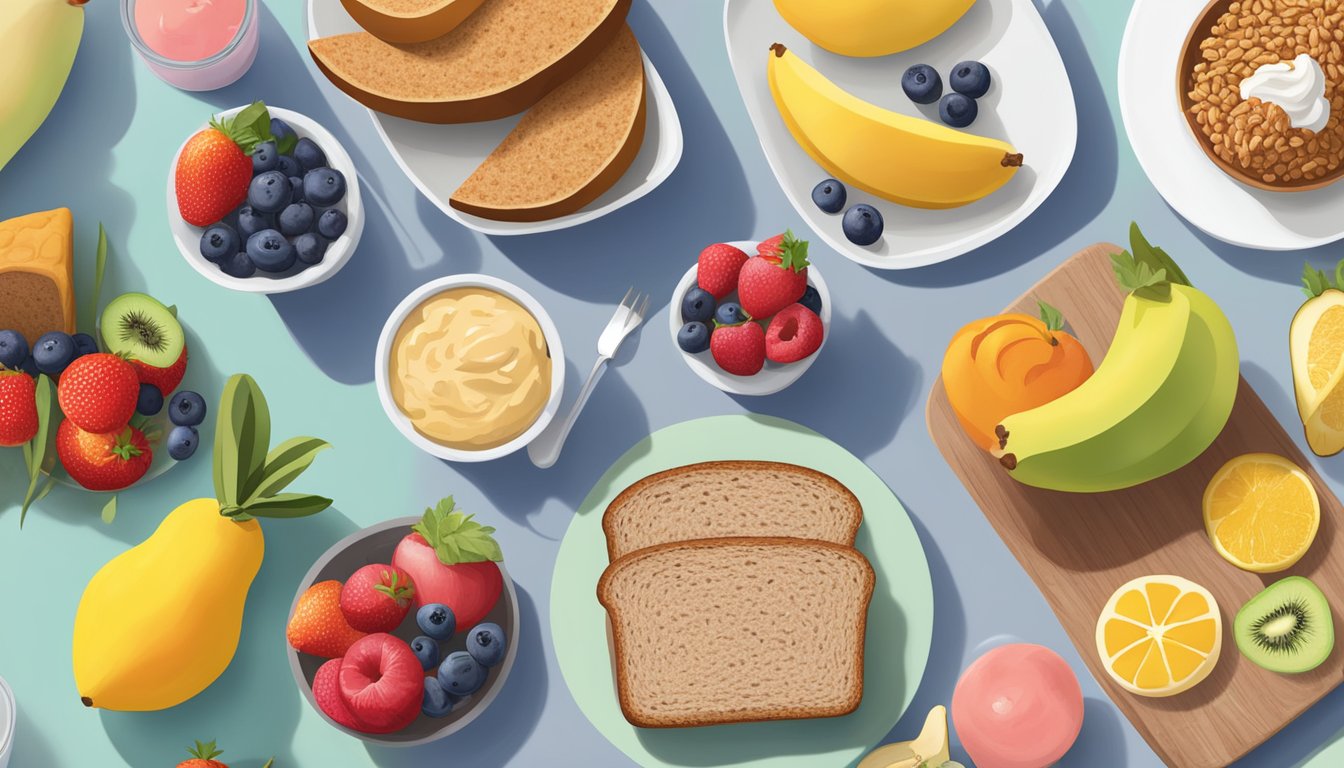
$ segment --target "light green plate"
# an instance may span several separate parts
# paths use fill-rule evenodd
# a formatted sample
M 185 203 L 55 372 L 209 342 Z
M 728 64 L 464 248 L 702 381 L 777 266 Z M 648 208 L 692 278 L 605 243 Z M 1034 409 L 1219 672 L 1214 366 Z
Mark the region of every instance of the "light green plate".
M 660 430 L 631 449 L 602 477 L 580 507 L 560 547 L 552 584 L 550 615 L 555 650 L 565 682 L 586 718 L 613 744 L 641 766 L 751 766 L 755 768 L 840 768 L 854 764 L 888 733 L 909 706 L 924 672 L 932 638 L 933 596 L 929 569 L 916 530 L 896 497 L 861 460 L 819 434 L 788 421 L 766 417 L 737 415 L 694 420 Z M 864 520 L 856 545 L 874 565 L 877 581 L 868 617 L 863 702 L 856 712 L 841 718 L 728 725 L 688 729 L 637 729 L 626 722 L 619 708 L 608 645 L 606 614 L 596 599 L 596 585 L 608 561 L 601 521 L 604 510 L 617 493 L 639 479 L 659 471 L 696 462 L 730 459 L 770 460 L 798 464 L 829 474 L 851 489 L 863 506 Z

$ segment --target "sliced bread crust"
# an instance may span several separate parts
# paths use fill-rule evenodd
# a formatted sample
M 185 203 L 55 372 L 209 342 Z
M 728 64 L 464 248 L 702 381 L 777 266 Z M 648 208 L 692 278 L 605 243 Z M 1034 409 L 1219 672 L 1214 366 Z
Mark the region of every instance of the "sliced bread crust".
M 482 4 L 483 0 L 342 0 L 345 9 L 364 30 L 385 41 L 395 43 L 414 43 L 425 42 L 445 35 L 462 22 Z
M 605 510 L 603 521 L 610 561 L 650 546 L 681 540 L 747 536 L 788 537 L 826 541 L 852 547 L 863 518 L 862 505 L 850 490 L 830 476 L 808 468 L 777 462 L 747 461 L 720 461 L 688 465 L 650 475 L 622 491 Z
M 855 710 L 862 701 L 866 620 L 875 581 L 873 568 L 859 551 L 828 542 L 783 538 L 733 538 L 670 543 L 641 550 L 610 564 L 599 581 L 596 595 L 610 617 L 619 702 L 628 722 L 642 728 L 691 727 L 742 722 L 843 716 Z
M 502 118 L 525 110 L 582 69 L 606 48 L 623 26 L 632 0 L 487 0 L 447 35 L 419 44 L 388 43 L 365 31 L 311 40 L 307 46 L 317 66 L 337 87 L 370 109 L 406 119 L 439 124 L 477 122 Z
M 615 184 L 630 166 L 642 145 L 646 121 L 646 91 L 642 52 L 633 32 L 625 25 L 610 45 L 580 72 L 541 99 L 449 199 L 453 207 L 471 214 L 499 221 L 541 221 L 577 212 Z

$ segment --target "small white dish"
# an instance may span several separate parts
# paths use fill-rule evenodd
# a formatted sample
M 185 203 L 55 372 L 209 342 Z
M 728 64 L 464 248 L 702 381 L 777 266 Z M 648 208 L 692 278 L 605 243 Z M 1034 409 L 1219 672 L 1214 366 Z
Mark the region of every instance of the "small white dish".
M 8 766 L 13 749 L 13 743 L 17 717 L 17 705 L 12 691 L 4 679 L 0 676 L 0 768 Z
M 347 230 L 338 238 L 330 243 L 322 262 L 302 270 L 275 274 L 259 271 L 251 278 L 236 278 L 226 274 L 216 265 L 206 260 L 200 253 L 200 240 L 205 228 L 193 226 L 182 219 L 179 212 L 174 180 L 178 159 L 190 136 L 175 155 L 167 178 L 167 205 L 168 219 L 174 239 L 183 258 L 200 274 L 217 285 L 241 292 L 268 294 L 286 293 L 319 284 L 329 279 L 347 263 L 356 249 L 364 227 L 364 211 L 356 168 L 348 153 L 330 132 L 311 118 L 290 110 L 268 106 L 269 114 L 288 123 L 299 138 L 309 138 L 323 150 L 331 167 L 346 178 L 347 194 L 334 208 L 347 214 Z M 243 106 L 220 113 L 219 117 L 233 117 Z
M 1074 157 L 1078 131 L 1076 108 L 1066 67 L 1033 0 L 978 0 L 961 20 L 935 39 L 909 51 L 872 59 L 843 57 L 818 48 L 784 21 L 770 0 L 728 0 L 723 14 L 727 47 L 737 84 L 768 162 L 780 186 L 800 216 L 827 245 L 848 258 L 872 269 L 910 269 L 946 261 L 989 243 L 1018 226 L 1048 198 L 1062 180 Z M 767 56 L 772 43 L 782 42 L 847 91 L 864 100 L 901 113 L 937 120 L 936 108 L 920 107 L 904 95 L 900 82 L 905 69 L 917 63 L 930 64 L 946 77 L 956 62 L 975 59 L 988 65 L 995 81 L 989 93 L 980 100 L 980 115 L 968 132 L 1007 140 L 1025 155 L 1025 166 L 1009 183 L 986 198 L 961 208 L 928 210 L 902 206 L 850 187 L 847 204 L 866 203 L 878 209 L 885 221 L 883 237 L 871 246 L 856 246 L 843 235 L 841 214 L 826 214 L 811 201 L 811 189 L 830 175 L 797 144 L 780 116 L 767 81 Z
M 684 323 L 681 314 L 681 302 L 684 295 L 697 284 L 697 266 L 693 265 L 678 283 L 670 301 L 668 313 L 671 343 L 692 371 L 704 381 L 730 394 L 750 396 L 762 396 L 777 393 L 797 381 L 813 364 L 830 338 L 832 311 L 830 292 L 815 263 L 808 265 L 808 284 L 816 289 L 822 301 L 821 319 L 824 331 L 822 345 L 812 355 L 793 363 L 782 364 L 767 360 L 762 370 L 754 376 L 740 376 L 723 371 L 716 363 L 710 351 L 693 354 L 683 351 L 677 343 L 677 335 Z M 751 241 L 734 241 L 726 243 L 742 250 L 754 259 L 758 243 Z M 735 300 L 735 292 L 724 300 Z
M 405 297 L 391 313 L 381 332 L 375 353 L 375 379 L 380 401 L 387 416 L 404 437 L 417 447 L 433 456 L 449 461 L 470 463 L 494 460 L 510 454 L 526 446 L 544 430 L 558 411 L 563 393 L 566 362 L 560 335 L 550 316 L 536 299 L 519 287 L 501 279 L 481 274 L 459 274 L 436 279 L 421 286 Z M 473 451 L 445 446 L 422 435 L 398 406 L 392 396 L 390 384 L 391 346 L 400 327 L 414 309 L 431 297 L 450 289 L 477 287 L 495 291 L 512 299 L 531 313 L 541 327 L 552 362 L 552 374 L 550 392 L 546 405 L 530 428 L 514 439 L 496 447 Z
M 683 150 L 683 136 L 677 111 L 670 94 L 650 59 L 644 54 L 647 115 L 645 140 L 633 163 L 613 187 L 577 213 L 539 222 L 501 222 L 474 216 L 450 207 L 450 196 L 514 127 L 520 115 L 490 122 L 456 125 L 438 125 L 414 122 L 369 111 L 375 127 L 400 168 L 426 198 L 450 218 L 482 234 L 503 236 L 533 234 L 569 228 L 603 217 L 647 195 L 667 179 L 679 163 Z M 361 30 L 345 10 L 341 0 L 308 0 L 308 40 Z
M 1237 246 L 1267 250 L 1294 250 L 1318 247 L 1344 238 L 1344 182 L 1311 191 L 1275 192 L 1253 188 L 1231 178 L 1208 158 L 1191 132 L 1174 86 L 1189 30 L 1206 8 L 1209 0 L 1135 0 L 1121 47 L 1118 69 L 1118 96 L 1126 132 L 1139 162 L 1154 187 L 1174 210 L 1196 227 L 1215 238 Z

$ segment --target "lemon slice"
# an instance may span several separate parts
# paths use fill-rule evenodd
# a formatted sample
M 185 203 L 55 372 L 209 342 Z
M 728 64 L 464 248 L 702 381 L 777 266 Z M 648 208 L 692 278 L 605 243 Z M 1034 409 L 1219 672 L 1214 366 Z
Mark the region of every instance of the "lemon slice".
M 1214 547 L 1222 557 L 1238 567 L 1252 572 L 1267 573 L 1285 570 L 1300 560 L 1314 540 L 1320 524 L 1320 507 L 1317 494 L 1309 477 L 1295 464 L 1277 455 L 1258 453 L 1232 458 L 1217 472 L 1207 486 L 1203 499 L 1205 529 Z
M 1204 587 L 1177 576 L 1153 575 L 1132 580 L 1118 589 L 1112 596 L 1098 618 L 1096 634 L 1097 649 L 1105 668 L 1113 680 L 1127 691 L 1146 697 L 1167 697 L 1186 691 L 1206 678 L 1217 663 L 1222 642 L 1222 621 L 1216 601 Z
M 1332 455 L 1344 449 L 1344 387 L 1339 386 L 1344 379 L 1344 291 L 1329 289 L 1307 301 L 1294 316 L 1290 331 L 1290 343 L 1296 403 L 1312 450 L 1319 455 Z

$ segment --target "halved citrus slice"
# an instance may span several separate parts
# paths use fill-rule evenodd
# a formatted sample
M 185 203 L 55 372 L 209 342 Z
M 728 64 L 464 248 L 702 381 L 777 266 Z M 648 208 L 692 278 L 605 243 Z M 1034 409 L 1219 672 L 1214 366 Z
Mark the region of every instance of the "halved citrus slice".
M 1339 386 L 1344 380 L 1344 292 L 1336 289 L 1325 289 L 1318 293 L 1311 291 L 1313 296 L 1295 313 L 1290 330 L 1290 346 L 1296 403 L 1312 450 L 1319 455 L 1332 455 L 1344 449 L 1344 387 Z
M 1152 575 L 1135 579 L 1120 587 L 1112 596 L 1098 618 L 1096 633 L 1097 649 L 1104 666 L 1114 681 L 1129 692 L 1148 697 L 1167 697 L 1186 691 L 1206 678 L 1217 663 L 1222 642 L 1222 621 L 1216 601 L 1205 588 L 1181 577 L 1169 575 Z
M 1283 571 L 1298 562 L 1312 544 L 1320 524 L 1320 502 L 1311 480 L 1301 468 L 1284 458 L 1273 454 L 1257 453 L 1243 455 L 1230 460 L 1211 478 L 1203 497 L 1203 514 L 1206 531 L 1214 547 L 1224 559 L 1245 570 L 1261 573 Z

